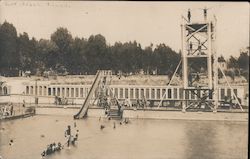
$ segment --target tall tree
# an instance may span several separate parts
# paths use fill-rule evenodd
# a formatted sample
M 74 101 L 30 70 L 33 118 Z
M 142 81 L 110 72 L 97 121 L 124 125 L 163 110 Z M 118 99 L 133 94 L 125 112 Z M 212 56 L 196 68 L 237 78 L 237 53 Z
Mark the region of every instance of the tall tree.
M 35 59 L 36 47 L 37 42 L 36 41 L 34 38 L 31 40 L 30 40 L 28 35 L 25 31 L 24 33 L 19 35 L 18 40 L 18 48 L 17 46 L 18 53 L 20 57 L 20 69 L 25 70 L 29 70 L 35 67 L 35 63 L 37 60 Z
M 239 57 L 238 60 L 238 65 L 241 69 L 246 70 L 250 71 L 249 70 L 249 56 L 247 52 L 242 52 Z
M 249 54 L 246 52 L 242 52 L 239 57 L 238 60 L 238 65 L 240 69 L 241 75 L 243 75 L 249 82 Z
M 153 44 L 150 44 L 152 45 L 146 47 L 143 52 L 144 56 L 143 54 L 143 62 L 142 67 L 143 65 L 143 70 L 148 74 L 152 73 L 153 68 L 154 69 L 152 65 L 151 64 L 151 63 L 153 59 L 153 55 L 152 57 L 153 53 Z
M 106 38 L 99 34 L 97 35 L 91 35 L 88 40 L 86 47 L 86 56 L 88 63 L 88 72 L 93 73 L 94 73 L 99 69 L 107 69 L 110 67 L 107 67 L 109 64 L 111 60 L 109 59 L 107 51 L 108 51 L 106 43 Z
M 17 52 L 17 32 L 15 27 L 11 24 L 7 22 L 5 22 L 1 25 L 0 30 L 0 67 L 2 71 L 4 70 L 5 74 L 13 75 L 13 72 L 16 71 L 19 66 L 20 61 L 19 60 L 19 56 Z
M 230 56 L 228 63 L 228 67 L 231 68 L 239 68 L 238 62 L 236 58 L 232 56 Z
M 59 65 L 60 64 L 58 52 L 59 52 L 58 49 L 59 51 L 58 47 L 53 41 L 41 39 L 37 43 L 36 51 L 37 57 L 36 59 L 42 62 L 43 62 L 44 66 L 46 70 L 53 69 L 55 69 L 57 65 Z
M 86 50 L 87 40 L 78 38 L 75 38 L 72 43 L 71 50 L 69 56 L 68 66 L 68 70 L 73 74 L 82 74 L 86 72 L 87 70 L 87 65 Z
M 177 66 L 180 59 L 179 55 L 169 47 L 164 44 L 160 44 L 155 48 L 154 53 L 155 54 L 157 61 L 156 59 L 157 65 L 157 69 L 159 74 L 172 74 Z
M 60 61 L 60 64 L 66 66 L 68 65 L 69 58 L 70 48 L 72 44 L 73 39 L 72 36 L 69 31 L 65 28 L 59 27 L 51 36 L 51 41 L 55 43 L 57 45 L 58 49 L 59 52 L 58 57 Z

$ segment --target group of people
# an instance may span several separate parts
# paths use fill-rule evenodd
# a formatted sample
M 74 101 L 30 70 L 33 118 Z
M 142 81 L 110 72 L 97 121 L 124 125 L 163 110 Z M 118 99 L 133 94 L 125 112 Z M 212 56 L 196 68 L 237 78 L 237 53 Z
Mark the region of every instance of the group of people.
M 126 124 L 130 123 L 130 120 L 127 118 L 126 118 L 118 123 L 121 125 L 124 124 L 122 123 Z M 103 130 L 105 127 L 105 125 L 101 124 L 100 126 L 100 130 Z M 116 127 L 116 122 L 113 122 L 113 129 L 117 128 Z M 99 119 L 100 122 L 101 118 L 101 116 Z M 110 121 L 110 118 L 109 119 Z
M 1 108 L 0 106 L 0 116 L 1 118 L 6 116 L 10 116 L 14 115 L 14 108 L 12 103 L 10 103 L 10 104 L 2 106 Z
M 130 99 L 128 98 L 127 98 L 121 103 L 117 103 L 118 108 L 121 112 L 123 106 L 124 107 L 128 107 L 141 108 L 145 108 L 147 103 L 146 104 L 146 100 L 144 98 L 142 99 L 138 99 L 137 98 L 136 103 L 132 103 Z M 109 109 L 104 109 L 107 110 Z
M 43 156 L 41 157 L 47 156 L 45 155 L 49 155 L 57 151 L 61 151 L 59 150 L 63 149 L 63 147 L 59 141 L 58 144 L 54 143 L 52 143 L 48 145 L 47 144 L 47 149 L 43 151 L 41 155 Z
M 128 124 L 130 122 L 128 118 L 125 118 L 122 122 L 121 120 L 119 124 L 122 125 L 124 122 L 124 124 Z
M 202 9 L 203 11 L 204 20 L 206 21 L 207 19 L 207 13 L 208 9 L 212 9 L 210 8 L 206 8 L 206 7 Z M 187 16 L 188 20 L 187 20 L 189 24 L 191 21 L 191 11 L 192 10 L 188 9 Z
M 74 123 L 74 127 L 76 130 L 75 134 L 73 135 L 71 131 L 71 127 L 69 124 L 65 132 L 65 138 L 67 138 L 67 144 L 68 148 L 71 144 L 74 145 L 75 145 L 75 143 L 78 139 L 79 131 L 80 130 L 76 129 L 76 123 Z
M 224 99 L 223 103 L 222 101 L 222 106 L 229 106 L 229 108 L 235 108 L 239 107 L 239 104 L 241 104 L 241 99 L 237 97 L 237 99 L 232 96 L 233 97 L 229 96 L 225 96 Z
M 125 99 L 123 103 L 123 106 L 128 107 L 139 108 L 143 108 L 147 107 L 147 102 L 144 96 L 142 99 L 136 99 L 136 103 L 132 103 L 130 99 L 128 98 Z
M 45 149 L 40 156 L 44 157 L 48 155 L 52 154 L 63 149 L 65 144 L 67 145 L 67 147 L 70 147 L 70 145 L 75 145 L 75 144 L 78 139 L 79 131 L 80 130 L 76 129 L 76 123 L 74 123 L 74 127 L 76 130 L 74 131 L 76 131 L 74 135 L 72 133 L 71 127 L 69 124 L 66 130 L 65 131 L 64 135 L 67 141 L 63 146 L 59 141 L 57 145 L 55 142 L 51 144 L 47 145 L 46 151 Z
M 62 97 L 55 96 L 55 104 L 58 105 L 67 105 L 68 103 L 68 99 L 64 97 L 60 98 Z

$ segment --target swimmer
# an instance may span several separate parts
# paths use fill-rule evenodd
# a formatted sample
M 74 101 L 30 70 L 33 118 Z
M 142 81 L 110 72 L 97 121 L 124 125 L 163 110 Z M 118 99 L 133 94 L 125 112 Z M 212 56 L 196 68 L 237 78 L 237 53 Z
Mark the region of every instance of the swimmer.
M 127 118 L 125 118 L 124 123 L 127 124 L 128 124 L 129 120 L 128 122 Z
M 49 144 L 51 145 L 48 145 L 47 152 L 46 154 L 51 154 L 53 151 L 53 144 Z
M 42 138 L 44 138 L 46 136 L 42 134 L 42 135 L 39 136 Z
M 69 135 L 68 138 L 67 143 L 67 147 L 70 147 L 71 135 Z
M 11 147 L 14 143 L 12 138 L 9 143 L 9 144 Z
M 122 125 L 122 122 L 120 120 L 120 125 Z
M 77 141 L 78 138 L 79 130 L 77 130 L 76 133 L 75 137 Z
M 55 141 L 52 145 L 52 152 L 56 151 L 56 146 Z
M 76 140 L 77 142 L 79 130 L 76 130 L 76 133 L 74 138 L 72 135 L 72 142 L 71 140 L 72 145 L 75 145 Z
M 103 126 L 102 124 L 100 127 L 101 130 L 105 128 L 104 124 Z
M 47 149 L 42 152 L 41 154 L 42 158 L 46 156 L 47 155 L 49 155 L 53 153 L 58 150 L 58 149 L 55 143 L 47 145 Z
M 41 154 L 42 158 L 46 155 L 46 151 L 43 151 Z
M 59 151 L 63 148 L 60 142 L 58 142 L 57 149 Z
M 72 135 L 71 137 L 71 143 L 74 147 L 75 143 L 75 139 Z
M 69 124 L 68 127 L 66 131 L 65 132 L 65 137 L 69 138 L 68 139 L 68 145 L 69 147 L 69 142 L 71 134 L 71 128 Z

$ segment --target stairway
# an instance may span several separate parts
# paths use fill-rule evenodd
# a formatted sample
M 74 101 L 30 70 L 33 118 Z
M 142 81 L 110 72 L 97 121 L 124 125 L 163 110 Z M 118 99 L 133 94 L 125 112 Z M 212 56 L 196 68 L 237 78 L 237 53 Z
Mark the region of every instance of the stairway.
M 112 119 L 118 120 L 122 119 L 122 112 L 120 112 L 120 114 L 118 109 L 113 109 L 115 108 L 111 109 L 110 109 L 108 114 L 108 118 L 109 117 Z

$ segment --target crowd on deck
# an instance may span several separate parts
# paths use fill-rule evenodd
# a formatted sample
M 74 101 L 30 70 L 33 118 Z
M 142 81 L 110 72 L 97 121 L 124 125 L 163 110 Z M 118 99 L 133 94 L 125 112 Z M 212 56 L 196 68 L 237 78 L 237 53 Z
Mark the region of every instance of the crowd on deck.
M 13 105 L 14 104 L 10 103 L 2 106 L 0 106 L 0 119 L 1 119 L 8 116 L 13 116 L 14 114 L 14 110 Z
M 34 115 L 35 113 L 35 108 L 30 106 L 28 107 L 26 107 L 26 104 L 24 99 L 22 105 L 21 103 L 17 104 L 11 103 L 2 103 L 0 106 L 0 119 L 3 119 L 15 117 L 22 117 L 26 115 Z

